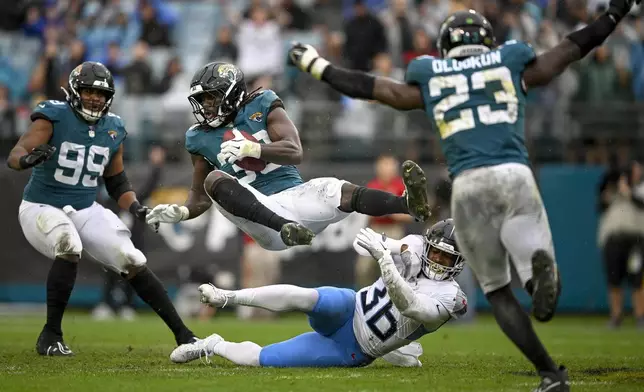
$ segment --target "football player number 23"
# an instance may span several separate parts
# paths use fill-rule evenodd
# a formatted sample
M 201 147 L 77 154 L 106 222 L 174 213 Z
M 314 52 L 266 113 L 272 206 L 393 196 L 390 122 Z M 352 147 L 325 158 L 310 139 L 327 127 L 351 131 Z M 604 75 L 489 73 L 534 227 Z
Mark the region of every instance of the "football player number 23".
M 84 145 L 68 142 L 63 142 L 61 145 L 58 160 L 58 167 L 55 172 L 54 177 L 57 181 L 69 185 L 77 185 L 80 181 L 84 187 L 96 187 L 98 177 L 103 175 L 105 167 L 109 160 L 110 148 L 106 147 L 91 145 L 88 150 Z
M 518 100 L 511 73 L 507 67 L 500 67 L 476 72 L 471 75 L 471 90 L 466 76 L 462 74 L 432 77 L 429 81 L 429 91 L 431 97 L 440 97 L 443 89 L 454 88 L 456 91 L 443 99 L 436 104 L 433 111 L 434 117 L 443 140 L 458 132 L 475 128 L 474 112 L 472 108 L 462 109 L 456 119 L 445 121 L 445 116 L 447 112 L 464 104 L 470 99 L 470 91 L 485 89 L 487 82 L 501 82 L 502 89 L 494 92 L 494 99 L 497 104 L 507 104 L 507 109 L 492 110 L 490 105 L 480 105 L 476 108 L 479 120 L 483 125 L 489 125 L 505 123 L 513 124 L 517 121 L 518 107 Z

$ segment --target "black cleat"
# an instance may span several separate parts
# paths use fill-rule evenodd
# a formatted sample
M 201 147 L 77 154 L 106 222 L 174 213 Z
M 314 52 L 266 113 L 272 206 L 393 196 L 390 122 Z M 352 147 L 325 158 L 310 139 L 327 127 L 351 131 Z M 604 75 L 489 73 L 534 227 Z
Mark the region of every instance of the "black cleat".
M 36 345 L 36 350 L 39 355 L 46 356 L 73 356 L 74 354 L 65 343 L 62 336 L 50 331 L 45 328 L 41 333 L 38 338 Z
M 552 319 L 554 315 L 561 290 L 561 286 L 559 274 L 557 267 L 553 259 L 544 250 L 539 250 L 532 256 L 532 270 L 533 274 L 532 281 L 533 285 L 532 300 L 534 318 L 541 322 L 546 322 Z
M 427 221 L 431 215 L 429 204 L 429 199 L 427 191 L 427 179 L 422 169 L 414 161 L 406 160 L 402 166 L 403 180 L 405 187 L 405 193 L 409 214 L 414 217 L 417 221 L 422 222 Z
M 289 246 L 306 245 L 311 245 L 312 239 L 316 236 L 314 232 L 300 224 L 295 222 L 291 222 L 283 225 L 280 231 L 280 235 L 285 245 Z
M 556 373 L 552 372 L 540 372 L 540 375 L 542 378 L 541 384 L 533 392 L 570 392 L 570 384 L 568 376 L 568 372 L 566 368 L 561 365 L 559 369 Z

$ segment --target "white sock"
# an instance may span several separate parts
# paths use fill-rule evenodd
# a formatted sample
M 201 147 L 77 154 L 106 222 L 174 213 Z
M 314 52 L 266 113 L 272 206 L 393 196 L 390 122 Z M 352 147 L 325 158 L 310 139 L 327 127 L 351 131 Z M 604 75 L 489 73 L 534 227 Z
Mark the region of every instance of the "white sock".
M 260 353 L 263 348 L 255 343 L 249 341 L 238 343 L 221 341 L 213 347 L 209 347 L 211 352 L 224 358 L 238 365 L 245 366 L 260 366 Z
M 229 296 L 229 303 L 247 306 L 258 307 L 277 312 L 291 311 L 295 310 L 305 312 L 312 311 L 317 303 L 319 297 L 317 291 L 313 289 L 298 287 L 299 286 L 281 284 L 283 285 L 273 285 L 233 291 L 225 291 Z

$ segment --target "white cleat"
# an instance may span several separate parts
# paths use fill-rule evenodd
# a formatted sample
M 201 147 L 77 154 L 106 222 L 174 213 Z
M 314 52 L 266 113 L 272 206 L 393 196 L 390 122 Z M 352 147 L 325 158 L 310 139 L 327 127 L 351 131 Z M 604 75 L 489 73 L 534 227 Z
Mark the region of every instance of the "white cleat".
M 223 290 L 217 288 L 212 283 L 200 285 L 198 289 L 200 291 L 201 295 L 200 301 L 205 304 L 209 304 L 213 306 L 222 308 L 225 307 L 229 300 L 233 295 L 232 293 L 228 293 Z
M 217 334 L 213 334 L 208 337 L 203 339 L 199 339 L 192 343 L 184 344 L 177 347 L 170 355 L 170 360 L 175 363 L 185 363 L 193 361 L 202 357 L 205 357 L 207 362 L 209 357 L 213 355 L 212 349 L 220 342 L 224 339 Z

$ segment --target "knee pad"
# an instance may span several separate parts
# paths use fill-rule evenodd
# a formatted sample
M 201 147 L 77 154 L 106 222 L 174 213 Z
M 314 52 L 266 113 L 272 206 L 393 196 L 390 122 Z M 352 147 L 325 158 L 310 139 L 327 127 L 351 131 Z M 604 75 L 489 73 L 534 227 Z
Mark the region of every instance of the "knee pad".
M 126 271 L 130 271 L 131 269 L 145 266 L 147 262 L 147 259 L 143 253 L 139 250 L 133 247 L 129 249 L 123 249 L 122 253 L 124 260 L 124 264 L 122 270 Z
M 227 180 L 235 181 L 235 178 L 224 172 L 219 170 L 215 170 L 209 173 L 204 182 L 204 188 L 206 192 L 209 196 L 213 197 L 215 193 L 215 189 L 222 181 L 224 182 Z
M 55 258 L 64 255 L 75 255 L 80 257 L 82 253 L 82 243 L 78 234 L 67 225 L 60 225 L 51 232 L 55 239 L 54 252 Z

